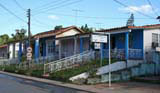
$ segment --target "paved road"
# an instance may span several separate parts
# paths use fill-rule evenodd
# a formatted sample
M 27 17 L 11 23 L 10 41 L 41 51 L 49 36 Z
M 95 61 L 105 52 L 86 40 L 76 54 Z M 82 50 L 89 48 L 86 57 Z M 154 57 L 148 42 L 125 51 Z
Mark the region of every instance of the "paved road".
M 57 86 L 50 85 L 43 83 L 33 81 L 27 80 L 22 79 L 9 76 L 8 75 L 0 74 L 0 93 L 88 93 L 86 92 L 77 90 L 69 88 Z

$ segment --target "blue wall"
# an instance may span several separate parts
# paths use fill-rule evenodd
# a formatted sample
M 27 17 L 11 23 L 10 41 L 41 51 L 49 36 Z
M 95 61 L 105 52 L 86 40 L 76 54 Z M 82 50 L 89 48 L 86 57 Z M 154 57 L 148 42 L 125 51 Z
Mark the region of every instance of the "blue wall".
M 132 30 L 131 34 L 133 35 L 133 39 L 132 46 L 129 48 L 138 49 L 143 49 L 143 30 Z
M 46 55 L 46 40 L 55 39 L 55 36 L 50 37 L 42 38 L 41 37 L 40 42 L 42 42 L 42 50 L 43 48 L 42 53 L 43 57 L 47 56 Z M 54 47 L 56 47 L 55 42 L 53 42 Z
M 125 47 L 125 36 L 123 32 L 122 34 L 118 34 L 114 35 L 116 40 L 115 39 L 115 44 L 117 49 L 124 49 Z

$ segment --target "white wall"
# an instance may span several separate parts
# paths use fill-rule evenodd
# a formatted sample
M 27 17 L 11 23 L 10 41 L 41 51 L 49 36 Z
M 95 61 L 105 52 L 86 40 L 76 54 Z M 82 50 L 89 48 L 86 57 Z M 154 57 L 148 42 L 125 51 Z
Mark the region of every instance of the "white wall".
M 56 36 L 56 38 L 61 37 L 70 36 L 75 35 L 79 33 L 81 33 L 75 29 L 71 29 L 71 30 L 65 32 Z
M 13 44 L 9 44 L 9 59 L 12 59 L 13 57 Z
M 151 49 L 152 47 L 152 33 L 160 34 L 160 29 L 145 29 L 143 33 L 144 33 L 144 38 L 143 36 L 144 40 L 144 50 L 146 50 L 146 51 Z
M 13 58 L 13 54 L 14 48 L 13 50 L 14 46 L 13 48 L 14 44 L 12 43 L 10 43 L 9 46 L 9 54 L 10 52 L 9 56 L 10 58 L 8 59 L 12 59 Z M 15 44 L 15 58 L 19 57 L 18 56 L 19 46 L 19 42 L 18 42 L 16 43 Z M 22 44 L 22 52 L 24 48 L 24 44 Z

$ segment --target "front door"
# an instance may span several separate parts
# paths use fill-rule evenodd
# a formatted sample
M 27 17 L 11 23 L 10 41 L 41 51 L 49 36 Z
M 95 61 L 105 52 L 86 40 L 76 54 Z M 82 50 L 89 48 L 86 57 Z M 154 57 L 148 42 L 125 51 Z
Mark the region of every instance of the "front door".
M 46 56 L 52 56 L 54 54 L 55 50 L 55 45 L 54 40 L 47 40 L 46 43 Z

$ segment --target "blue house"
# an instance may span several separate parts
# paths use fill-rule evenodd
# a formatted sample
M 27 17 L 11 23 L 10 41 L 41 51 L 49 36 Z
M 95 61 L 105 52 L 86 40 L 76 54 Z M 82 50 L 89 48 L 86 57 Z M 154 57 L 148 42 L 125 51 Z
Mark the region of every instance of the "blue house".
M 156 48 L 160 47 L 160 24 L 154 24 L 154 25 L 136 26 L 126 26 L 114 28 L 97 31 L 100 32 L 106 32 L 111 34 L 111 56 L 114 57 L 122 59 L 127 59 L 125 60 L 134 59 L 144 59 L 146 60 L 148 58 L 151 51 L 156 50 Z M 107 47 L 108 44 L 104 44 L 104 51 L 106 51 Z
M 127 26 L 112 28 L 98 31 L 96 32 L 102 33 L 106 32 L 111 34 L 111 56 L 112 58 L 116 58 L 122 60 L 139 59 L 143 60 L 148 58 L 149 55 L 152 50 L 156 50 L 157 47 L 160 47 L 160 24 L 154 24 L 154 25 L 134 26 Z M 93 45 L 91 41 L 91 34 L 93 33 L 86 33 L 78 28 L 74 26 L 70 26 L 72 27 L 67 27 L 60 30 L 54 31 L 49 31 L 42 33 L 40 33 L 34 36 L 35 40 L 34 51 L 35 59 L 41 58 L 49 58 L 49 57 L 55 60 L 74 55 L 80 53 L 84 51 L 93 49 Z M 104 43 L 103 46 L 103 58 L 108 56 L 108 43 Z
M 69 26 L 71 27 L 62 28 L 57 30 L 53 30 L 45 32 L 39 33 L 35 35 L 34 36 L 35 43 L 34 44 L 34 57 L 36 60 L 43 59 L 55 60 L 70 56 L 76 54 L 74 53 L 78 53 L 78 47 L 76 47 L 73 45 L 79 46 L 79 39 L 77 38 L 76 37 L 77 34 L 82 34 L 85 32 L 80 29 L 74 26 Z M 74 38 L 71 37 L 74 36 Z M 77 52 L 75 52 L 76 50 Z

